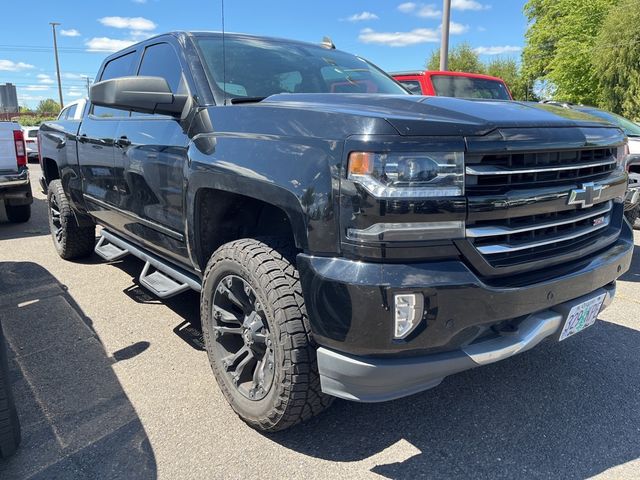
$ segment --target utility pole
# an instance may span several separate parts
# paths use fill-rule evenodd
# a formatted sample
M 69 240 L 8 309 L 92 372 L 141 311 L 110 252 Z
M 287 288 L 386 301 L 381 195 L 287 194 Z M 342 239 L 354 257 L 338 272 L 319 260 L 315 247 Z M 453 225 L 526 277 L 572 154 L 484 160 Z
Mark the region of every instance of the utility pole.
M 443 13 L 441 33 L 440 63 L 440 71 L 447 71 L 448 69 L 449 32 L 450 28 L 450 12 L 451 0 L 443 0 Z
M 86 80 L 87 96 L 88 98 L 90 93 L 90 89 L 91 79 L 88 77 L 90 76 L 84 76 L 85 80 Z
M 56 31 L 56 26 L 61 24 L 57 22 L 49 22 L 52 27 L 54 47 L 54 51 L 56 67 L 57 74 L 58 88 L 60 104 L 60 109 L 64 108 L 63 99 L 61 80 L 60 69 L 59 64 L 57 44 Z

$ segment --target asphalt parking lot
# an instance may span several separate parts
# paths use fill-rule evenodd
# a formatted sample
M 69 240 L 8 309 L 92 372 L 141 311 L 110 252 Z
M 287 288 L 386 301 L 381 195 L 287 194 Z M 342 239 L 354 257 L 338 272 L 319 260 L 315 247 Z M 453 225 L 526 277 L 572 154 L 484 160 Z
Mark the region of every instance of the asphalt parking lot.
M 533 350 L 497 364 L 449 377 L 437 389 L 385 404 L 359 404 L 338 400 L 327 413 L 291 430 L 270 435 L 259 434 L 239 420 L 225 402 L 214 381 L 199 335 L 198 294 L 190 293 L 162 302 L 143 291 L 135 281 L 143 264 L 132 257 L 107 265 L 95 255 L 82 262 L 66 262 L 57 257 L 48 234 L 45 199 L 34 183 L 34 217 L 25 225 L 10 225 L 0 213 L 0 318 L 8 340 L 13 385 L 23 430 L 23 444 L 15 457 L 0 463 L 1 480 L 40 478 L 214 479 L 219 478 L 514 478 L 640 478 L 640 250 L 636 250 L 632 268 L 619 282 L 617 299 L 593 327 L 560 344 L 545 343 Z M 32 166 L 33 179 L 39 177 L 39 167 Z M 635 243 L 640 246 L 640 232 L 635 231 Z

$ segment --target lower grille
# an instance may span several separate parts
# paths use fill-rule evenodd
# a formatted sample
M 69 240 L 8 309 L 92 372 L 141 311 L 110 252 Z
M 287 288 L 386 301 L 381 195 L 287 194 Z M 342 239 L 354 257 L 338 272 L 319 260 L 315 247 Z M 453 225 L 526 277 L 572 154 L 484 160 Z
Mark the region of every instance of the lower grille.
M 554 256 L 584 247 L 596 241 L 611 222 L 612 202 L 608 201 L 585 209 L 573 209 L 542 214 L 496 220 L 477 222 L 467 228 L 466 235 L 469 240 L 490 265 L 497 268 L 519 264 Z

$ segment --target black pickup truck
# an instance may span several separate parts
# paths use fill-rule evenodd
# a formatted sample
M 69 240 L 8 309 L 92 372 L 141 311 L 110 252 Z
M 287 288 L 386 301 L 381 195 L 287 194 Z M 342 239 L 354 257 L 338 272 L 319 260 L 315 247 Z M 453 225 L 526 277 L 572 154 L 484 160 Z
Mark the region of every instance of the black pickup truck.
M 209 359 L 220 388 L 236 412 L 253 427 L 274 432 L 321 412 L 334 397 L 366 402 L 386 401 L 434 387 L 450 374 L 497 361 L 532 348 L 546 337 L 560 341 L 594 323 L 600 310 L 612 301 L 616 279 L 629 268 L 633 246 L 632 231 L 623 218 L 623 201 L 627 184 L 624 162 L 626 138 L 619 129 L 584 114 L 552 106 L 410 95 L 395 81 L 366 60 L 322 45 L 236 34 L 174 33 L 152 38 L 108 57 L 102 66 L 81 119 L 45 123 L 40 130 L 42 185 L 47 190 L 53 241 L 61 257 L 69 259 L 97 253 L 108 261 L 130 254 L 144 260 L 139 282 L 162 299 L 192 289 L 201 292 L 201 321 Z M 95 225 L 103 226 L 96 246 Z

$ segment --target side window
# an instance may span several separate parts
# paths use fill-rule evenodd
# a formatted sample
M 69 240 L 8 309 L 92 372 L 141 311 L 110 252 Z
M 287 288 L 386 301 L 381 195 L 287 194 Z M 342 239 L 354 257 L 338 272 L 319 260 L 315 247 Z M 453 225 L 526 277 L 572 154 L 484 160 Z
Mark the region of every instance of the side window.
M 71 120 L 73 120 L 75 116 L 77 108 L 78 105 L 76 103 L 68 108 L 68 113 L 67 111 L 66 119 Z
M 138 72 L 138 76 L 151 76 L 162 77 L 166 79 L 173 93 L 186 93 L 182 72 L 182 68 L 179 60 L 172 46 L 166 43 L 161 43 L 150 46 L 145 49 L 144 55 Z
M 138 72 L 138 76 L 144 76 L 161 77 L 166 80 L 172 92 L 178 94 L 188 93 L 186 87 L 180 62 L 172 46 L 166 43 L 159 43 L 148 47 L 145 49 L 141 64 Z M 132 112 L 132 116 L 142 116 L 149 115 L 136 112 Z
M 409 80 L 403 80 L 398 82 L 402 85 L 413 94 L 416 95 L 422 95 L 422 89 L 419 81 Z
M 66 120 L 69 108 L 70 107 L 67 107 L 60 112 L 57 118 L 57 120 Z
M 133 63 L 135 59 L 135 52 L 131 52 L 127 54 L 114 59 L 107 63 L 101 76 L 100 81 L 131 75 L 133 74 Z M 125 117 L 129 115 L 129 113 L 123 110 L 114 109 L 105 107 L 93 106 L 92 112 L 94 116 L 107 118 L 114 117 Z

